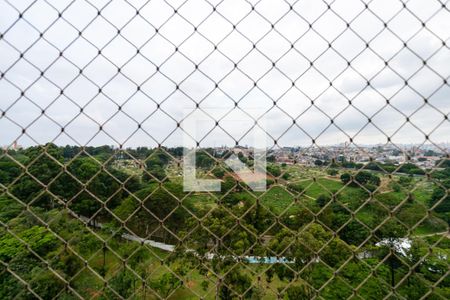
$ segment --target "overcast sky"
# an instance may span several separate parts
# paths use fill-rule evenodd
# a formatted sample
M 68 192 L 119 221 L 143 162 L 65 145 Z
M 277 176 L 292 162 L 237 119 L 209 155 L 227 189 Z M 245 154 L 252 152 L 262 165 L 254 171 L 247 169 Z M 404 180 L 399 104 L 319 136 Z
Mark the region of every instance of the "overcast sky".
M 423 143 L 427 134 L 433 143 L 450 142 L 450 122 L 444 118 L 450 113 L 450 85 L 443 80 L 450 80 L 450 1 L 414 0 L 401 2 L 396 0 L 341 0 L 331 1 L 309 0 L 292 1 L 272 0 L 253 1 L 157 0 L 46 0 L 0 0 L 0 71 L 4 74 L 0 81 L 0 109 L 4 116 L 0 118 L 0 145 L 8 145 L 16 141 L 25 146 L 52 141 L 58 144 L 146 146 L 152 147 L 160 143 L 169 146 L 182 144 L 181 131 L 176 124 L 184 118 L 184 112 L 198 108 L 214 119 L 201 125 L 204 133 L 212 131 L 201 143 L 205 145 L 235 144 L 234 139 L 246 144 L 244 135 L 253 123 L 253 118 L 264 116 L 268 133 L 282 146 L 310 145 L 313 138 L 319 146 L 347 142 L 351 137 L 356 144 L 385 143 L 388 135 L 396 143 Z

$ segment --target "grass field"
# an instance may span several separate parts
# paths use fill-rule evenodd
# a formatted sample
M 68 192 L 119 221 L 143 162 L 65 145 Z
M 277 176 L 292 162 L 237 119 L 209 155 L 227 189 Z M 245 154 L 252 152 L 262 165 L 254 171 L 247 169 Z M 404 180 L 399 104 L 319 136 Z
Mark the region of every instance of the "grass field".
M 297 165 L 287 165 L 284 169 L 283 167 L 283 172 L 287 172 L 290 176 L 289 180 L 292 181 L 296 181 L 300 180 L 309 179 L 313 177 L 318 177 L 316 178 L 327 176 L 326 172 L 324 169 L 320 168 L 312 167 Z
M 290 193 L 286 191 L 285 187 L 278 186 L 274 186 L 261 195 L 261 203 L 266 207 L 272 210 L 277 215 L 283 212 L 288 207 L 293 205 L 295 199 Z
M 293 184 L 300 186 L 304 191 L 305 195 L 315 198 L 323 194 L 330 195 L 336 192 L 344 186 L 340 181 L 324 178 L 320 178 L 315 181 L 311 179 L 301 181 Z

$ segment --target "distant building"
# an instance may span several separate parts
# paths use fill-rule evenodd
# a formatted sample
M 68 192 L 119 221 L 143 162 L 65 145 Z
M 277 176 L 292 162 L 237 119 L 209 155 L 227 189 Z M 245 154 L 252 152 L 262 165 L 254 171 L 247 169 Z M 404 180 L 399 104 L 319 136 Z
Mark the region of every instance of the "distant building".
M 21 145 L 19 145 L 17 141 L 14 141 L 12 145 L 10 146 L 4 146 L 3 149 L 6 150 L 19 150 L 23 148 Z
M 237 155 L 240 153 L 241 153 L 245 156 L 247 157 L 252 153 L 251 149 L 250 149 L 246 147 L 241 146 L 237 145 L 239 146 L 235 146 L 232 150 L 233 153 Z

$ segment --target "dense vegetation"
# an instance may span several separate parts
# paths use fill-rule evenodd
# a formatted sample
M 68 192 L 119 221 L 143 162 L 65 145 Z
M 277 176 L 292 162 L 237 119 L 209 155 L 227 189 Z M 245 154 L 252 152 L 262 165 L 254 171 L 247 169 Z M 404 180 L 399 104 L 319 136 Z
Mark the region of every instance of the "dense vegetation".
M 231 153 L 218 154 L 212 149 L 201 150 L 196 157 L 200 176 L 222 179 L 222 191 L 215 193 L 184 193 L 179 162 L 183 148 L 161 149 L 136 148 L 118 151 L 108 147 L 60 147 L 48 145 L 7 152 L 0 158 L 0 262 L 0 299 L 60 298 L 65 299 L 89 298 L 100 299 L 214 298 L 216 294 L 222 299 L 276 299 L 305 299 L 320 295 L 324 299 L 419 299 L 425 295 L 429 299 L 450 299 L 450 279 L 447 275 L 450 256 L 450 241 L 447 234 L 450 221 L 450 164 L 443 160 L 439 171 L 427 172 L 414 165 L 393 166 L 385 164 L 349 165 L 344 162 L 322 162 L 313 167 L 268 163 L 267 192 L 253 192 L 235 178 L 220 161 Z M 129 235 L 175 245 L 174 252 L 161 250 L 150 245 L 130 240 Z M 239 159 L 250 166 L 253 158 L 239 155 Z

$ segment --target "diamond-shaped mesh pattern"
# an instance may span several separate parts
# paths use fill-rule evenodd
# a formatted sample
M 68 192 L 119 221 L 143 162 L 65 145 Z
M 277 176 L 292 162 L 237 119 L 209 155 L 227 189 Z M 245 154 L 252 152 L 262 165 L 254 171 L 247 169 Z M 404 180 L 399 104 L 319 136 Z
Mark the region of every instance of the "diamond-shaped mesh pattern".
M 216 0 L 0 0 L 0 143 L 5 146 L 0 155 L 0 299 L 415 299 L 449 299 L 450 221 L 450 120 L 450 1 L 438 0 Z M 267 150 L 267 191 L 253 192 L 224 162 L 233 153 L 250 168 L 254 160 L 245 135 L 252 129 L 230 121 L 229 116 L 239 112 L 252 122 L 265 118 L 271 145 Z M 184 192 L 182 184 L 184 119 L 182 109 L 202 112 L 214 122 L 198 142 L 196 157 L 199 177 L 221 179 L 221 192 Z M 254 107 L 262 110 L 261 115 L 250 113 Z

